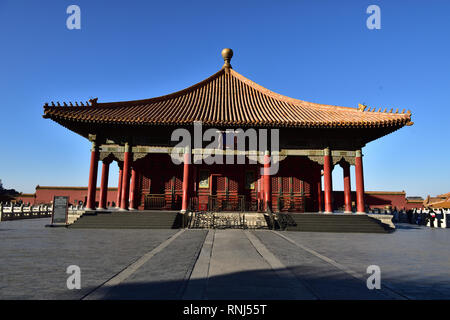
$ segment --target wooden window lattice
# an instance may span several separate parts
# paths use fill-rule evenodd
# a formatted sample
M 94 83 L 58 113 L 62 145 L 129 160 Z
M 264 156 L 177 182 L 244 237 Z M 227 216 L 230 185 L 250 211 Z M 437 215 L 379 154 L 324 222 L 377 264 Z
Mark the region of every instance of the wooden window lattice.
M 217 191 L 225 191 L 226 183 L 226 178 L 224 177 L 218 177 L 217 180 Z
M 293 187 L 292 189 L 294 193 L 298 193 L 302 192 L 302 182 L 299 178 L 293 177 L 292 181 L 293 185 Z
M 229 192 L 232 192 L 237 193 L 238 191 L 238 182 L 236 180 L 230 179 L 229 180 Z

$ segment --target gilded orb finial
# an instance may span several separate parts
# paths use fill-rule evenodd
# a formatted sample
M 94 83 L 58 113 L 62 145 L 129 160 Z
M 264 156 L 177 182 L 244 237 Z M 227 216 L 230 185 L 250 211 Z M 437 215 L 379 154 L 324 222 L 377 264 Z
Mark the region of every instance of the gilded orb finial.
M 222 67 L 231 68 L 231 66 L 230 61 L 233 56 L 233 52 L 232 49 L 228 48 L 224 48 L 221 53 L 224 60 L 224 66 Z

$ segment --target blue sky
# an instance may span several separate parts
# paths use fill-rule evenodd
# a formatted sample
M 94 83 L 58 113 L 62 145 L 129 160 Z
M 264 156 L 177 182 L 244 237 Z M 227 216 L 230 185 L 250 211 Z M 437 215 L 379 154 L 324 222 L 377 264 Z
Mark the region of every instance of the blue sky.
M 359 103 L 385 108 L 411 109 L 414 124 L 369 144 L 364 148 L 365 190 L 405 190 L 409 196 L 450 192 L 449 148 L 450 88 L 450 2 L 444 0 L 414 1 L 338 1 L 334 0 L 238 1 L 103 1 L 97 0 L 45 1 L 0 0 L 0 131 L 1 137 L 0 178 L 6 188 L 14 188 L 23 192 L 34 192 L 36 185 L 60 185 L 83 186 L 88 182 L 90 142 L 53 122 L 42 118 L 43 103 L 53 101 L 84 101 L 97 96 L 101 102 L 149 98 L 179 90 L 206 78 L 218 70 L 224 64 L 219 52 L 227 46 L 234 50 L 232 65 L 235 70 L 254 81 L 278 93 L 312 102 L 354 107 Z M 66 28 L 67 6 L 75 4 L 81 8 L 81 30 L 70 30 Z M 381 9 L 381 30 L 370 30 L 366 27 L 367 7 L 376 3 Z M 334 190 L 342 190 L 342 170 L 337 166 L 333 173 Z M 117 165 L 111 167 L 110 186 L 117 185 Z

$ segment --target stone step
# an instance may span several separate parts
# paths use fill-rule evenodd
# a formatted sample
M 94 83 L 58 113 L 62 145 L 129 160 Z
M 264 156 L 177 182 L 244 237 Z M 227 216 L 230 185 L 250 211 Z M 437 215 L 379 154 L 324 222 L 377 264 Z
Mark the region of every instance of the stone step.
M 348 226 L 361 225 L 359 226 L 366 225 L 373 225 L 373 222 L 352 222 L 332 221 L 323 221 L 325 222 L 318 221 L 320 222 L 314 221 L 293 221 L 298 225 L 330 225 L 345 226 L 350 225 Z
M 391 230 L 380 223 L 377 219 L 373 219 L 365 215 L 337 215 L 315 214 L 290 214 L 283 213 L 277 214 L 278 225 L 282 224 L 285 219 L 289 224 L 286 228 L 287 231 L 323 232 L 344 232 L 375 233 L 387 233 Z
M 171 217 L 83 217 L 82 219 L 86 221 L 114 221 L 167 221 L 172 220 L 177 217 L 175 216 Z
M 166 225 L 160 225 L 162 226 L 156 225 L 149 226 L 145 225 L 110 225 L 103 224 L 99 225 L 71 225 L 70 228 L 77 229 L 175 229 L 171 227 L 169 227 Z
M 72 224 L 68 228 L 111 229 L 167 229 L 178 228 L 180 219 L 178 212 L 146 212 L 138 211 L 136 212 L 110 212 L 106 213 L 99 212 L 92 214 L 85 214 Z
M 317 219 L 332 220 L 365 220 L 369 218 L 368 216 L 364 215 L 352 215 L 354 216 L 348 215 L 349 216 L 345 215 L 340 216 L 330 215 L 331 216 L 325 215 L 296 215 L 290 214 L 290 216 L 294 219 L 314 219 L 319 220 Z

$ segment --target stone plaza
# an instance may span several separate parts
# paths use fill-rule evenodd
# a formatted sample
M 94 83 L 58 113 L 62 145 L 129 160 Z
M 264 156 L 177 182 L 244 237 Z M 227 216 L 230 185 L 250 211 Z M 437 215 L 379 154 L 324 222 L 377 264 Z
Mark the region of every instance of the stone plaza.
M 96 299 L 144 299 L 179 300 L 266 299 L 301 300 L 332 299 L 450 299 L 450 251 L 448 247 L 450 235 L 447 229 L 435 229 L 398 223 L 395 233 L 386 234 L 306 232 L 254 230 L 131 229 L 73 229 L 44 227 L 51 222 L 49 218 L 0 222 L 0 250 L 1 254 L 0 299 L 61 299 L 65 300 Z M 66 269 L 73 264 L 81 269 L 81 288 L 68 290 Z M 367 268 L 372 265 L 380 266 L 381 274 L 381 289 L 368 289 L 366 282 L 368 277 Z

